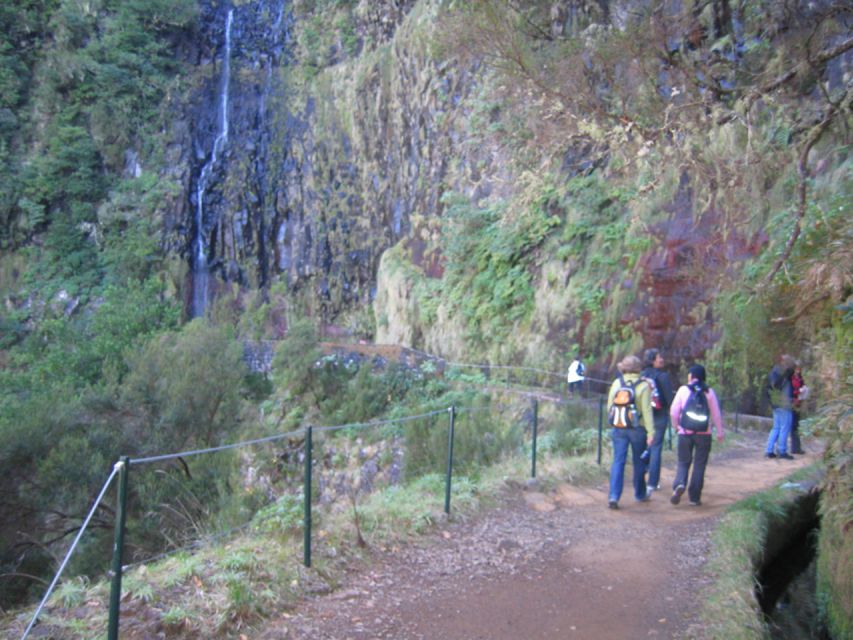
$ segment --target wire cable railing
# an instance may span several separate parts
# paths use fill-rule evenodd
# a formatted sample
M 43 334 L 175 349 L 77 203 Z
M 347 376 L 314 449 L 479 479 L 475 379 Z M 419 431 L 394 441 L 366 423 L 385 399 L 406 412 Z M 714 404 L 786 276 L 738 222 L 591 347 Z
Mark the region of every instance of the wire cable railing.
M 341 425 L 313 427 L 315 432 L 332 432 L 350 429 L 357 429 L 390 425 L 395 424 L 401 424 L 442 414 L 447 413 L 448 409 L 444 409 L 436 410 L 425 413 L 399 418 L 373 421 L 367 422 L 350 423 Z
M 493 411 L 492 407 L 452 406 L 401 417 L 324 426 L 308 426 L 283 433 L 216 446 L 134 458 L 124 457 L 116 463 L 25 631 L 21 640 L 26 639 L 34 627 L 94 514 L 117 474 L 124 474 L 122 480 L 125 484 L 128 466 L 138 466 L 278 442 L 290 438 L 305 438 L 304 531 L 305 565 L 310 566 L 310 548 L 312 449 L 313 433 L 323 434 L 347 430 L 357 430 L 427 420 L 442 415 L 449 415 L 446 473 L 445 513 L 450 514 L 450 509 L 453 456 L 454 424 L 456 417 L 462 414 L 472 415 Z M 113 582 L 114 591 L 120 592 L 121 571 L 140 565 L 157 561 L 183 551 L 200 547 L 206 541 L 220 539 L 248 527 L 251 523 L 244 524 L 127 565 L 120 563 L 122 542 L 114 547 Z M 533 404 L 532 418 L 531 475 L 536 476 L 538 405 L 540 400 L 566 406 L 570 401 L 567 397 L 548 388 L 532 389 L 528 387 L 505 387 L 501 388 L 527 397 Z M 586 403 L 593 412 L 597 409 L 598 423 L 597 462 L 601 464 L 606 392 L 594 393 L 587 387 L 581 396 L 572 398 L 571 402 Z M 509 365 L 479 365 L 442 360 L 450 366 L 510 370 L 514 369 L 563 378 L 561 374 L 533 367 L 513 367 Z M 119 598 L 110 606 L 110 627 L 109 640 L 117 639 Z M 740 416 L 760 423 L 771 419 L 735 412 L 735 431 Z M 609 386 L 609 381 L 588 377 L 587 381 Z M 124 540 L 119 534 L 119 527 L 123 532 L 124 524 L 116 522 L 116 540 Z M 120 492 L 118 513 L 124 513 L 125 506 Z M 493 384 L 483 384 L 485 391 L 493 391 Z
M 26 638 L 35 625 L 45 605 L 51 596 L 71 557 L 100 503 L 119 470 L 122 463 L 118 461 L 114 466 L 108 478 L 102 488 L 76 536 L 66 554 L 61 564 L 37 608 L 22 637 L 22 640 Z
M 136 465 L 165 461 L 199 455 L 212 453 L 281 440 L 287 438 L 303 435 L 304 430 L 297 430 L 291 432 L 245 441 L 238 442 L 219 446 L 185 451 L 152 456 L 136 458 L 131 458 L 130 463 Z

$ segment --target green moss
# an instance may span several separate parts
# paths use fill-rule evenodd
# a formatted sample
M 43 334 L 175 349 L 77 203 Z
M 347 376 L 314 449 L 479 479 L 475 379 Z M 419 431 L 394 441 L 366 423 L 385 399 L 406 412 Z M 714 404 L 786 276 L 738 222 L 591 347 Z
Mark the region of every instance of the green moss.
M 532 251 L 539 246 L 559 222 L 559 218 L 550 215 L 540 206 L 535 205 L 522 214 L 515 216 L 507 215 L 506 203 L 481 208 L 454 194 L 446 194 L 444 200 L 447 210 L 442 229 L 443 253 L 448 258 L 445 290 L 449 301 L 464 317 L 471 342 L 481 342 L 487 335 L 491 339 L 505 337 L 514 324 L 529 317 L 534 305 L 534 296 L 532 272 Z
M 712 551 L 705 571 L 713 579 L 702 600 L 700 615 L 708 639 L 738 638 L 745 640 L 763 640 L 769 633 L 755 593 L 755 575 L 762 561 L 768 532 L 783 525 L 790 516 L 791 502 L 790 491 L 777 486 L 734 504 L 726 511 L 713 535 L 710 547 Z M 814 477 L 816 471 L 814 467 L 799 470 L 788 479 L 794 481 Z

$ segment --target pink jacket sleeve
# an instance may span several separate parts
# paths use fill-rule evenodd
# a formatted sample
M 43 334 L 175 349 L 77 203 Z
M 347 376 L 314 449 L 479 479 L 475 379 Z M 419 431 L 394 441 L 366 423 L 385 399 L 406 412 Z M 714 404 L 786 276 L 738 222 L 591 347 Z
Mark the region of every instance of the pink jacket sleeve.
M 677 433 L 682 434 L 684 433 L 679 422 L 682 411 L 689 397 L 690 391 L 689 387 L 684 385 L 679 388 L 671 405 L 670 412 L 671 423 L 675 428 Z M 711 415 L 711 421 L 716 431 L 718 437 L 724 437 L 724 429 L 721 412 L 718 400 L 714 391 L 710 387 L 706 395 Z
M 709 388 L 707 395 L 709 402 L 709 406 L 711 414 L 711 419 L 716 430 L 717 437 L 720 438 L 724 437 L 724 429 L 721 411 L 718 400 L 714 391 L 715 390 Z
M 686 401 L 689 396 L 689 387 L 682 385 L 678 390 L 674 398 L 670 408 L 670 414 L 671 422 L 677 433 L 684 433 L 680 425 L 680 417 Z

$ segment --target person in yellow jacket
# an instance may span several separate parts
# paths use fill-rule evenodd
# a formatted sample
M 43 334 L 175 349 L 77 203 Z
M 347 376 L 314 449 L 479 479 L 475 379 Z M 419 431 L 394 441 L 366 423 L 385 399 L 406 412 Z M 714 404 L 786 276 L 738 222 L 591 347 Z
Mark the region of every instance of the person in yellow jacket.
M 624 482 L 624 471 L 629 445 L 632 451 L 634 498 L 639 502 L 649 501 L 645 479 L 646 463 L 642 456 L 653 437 L 648 434 L 647 427 L 653 431 L 653 413 L 650 386 L 639 377 L 643 365 L 638 357 L 631 355 L 625 357 L 617 366 L 620 373 L 611 386 L 608 398 L 608 414 L 611 427 L 611 435 L 613 450 L 613 461 L 611 466 L 608 505 L 612 509 L 617 509 Z

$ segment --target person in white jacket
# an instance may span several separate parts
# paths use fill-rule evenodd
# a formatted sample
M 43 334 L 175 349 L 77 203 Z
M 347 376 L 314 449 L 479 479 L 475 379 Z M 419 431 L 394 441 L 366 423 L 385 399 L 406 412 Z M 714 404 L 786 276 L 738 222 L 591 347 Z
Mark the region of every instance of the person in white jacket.
M 585 376 L 585 367 L 579 355 L 569 366 L 567 378 L 569 392 L 573 395 L 581 389 Z

